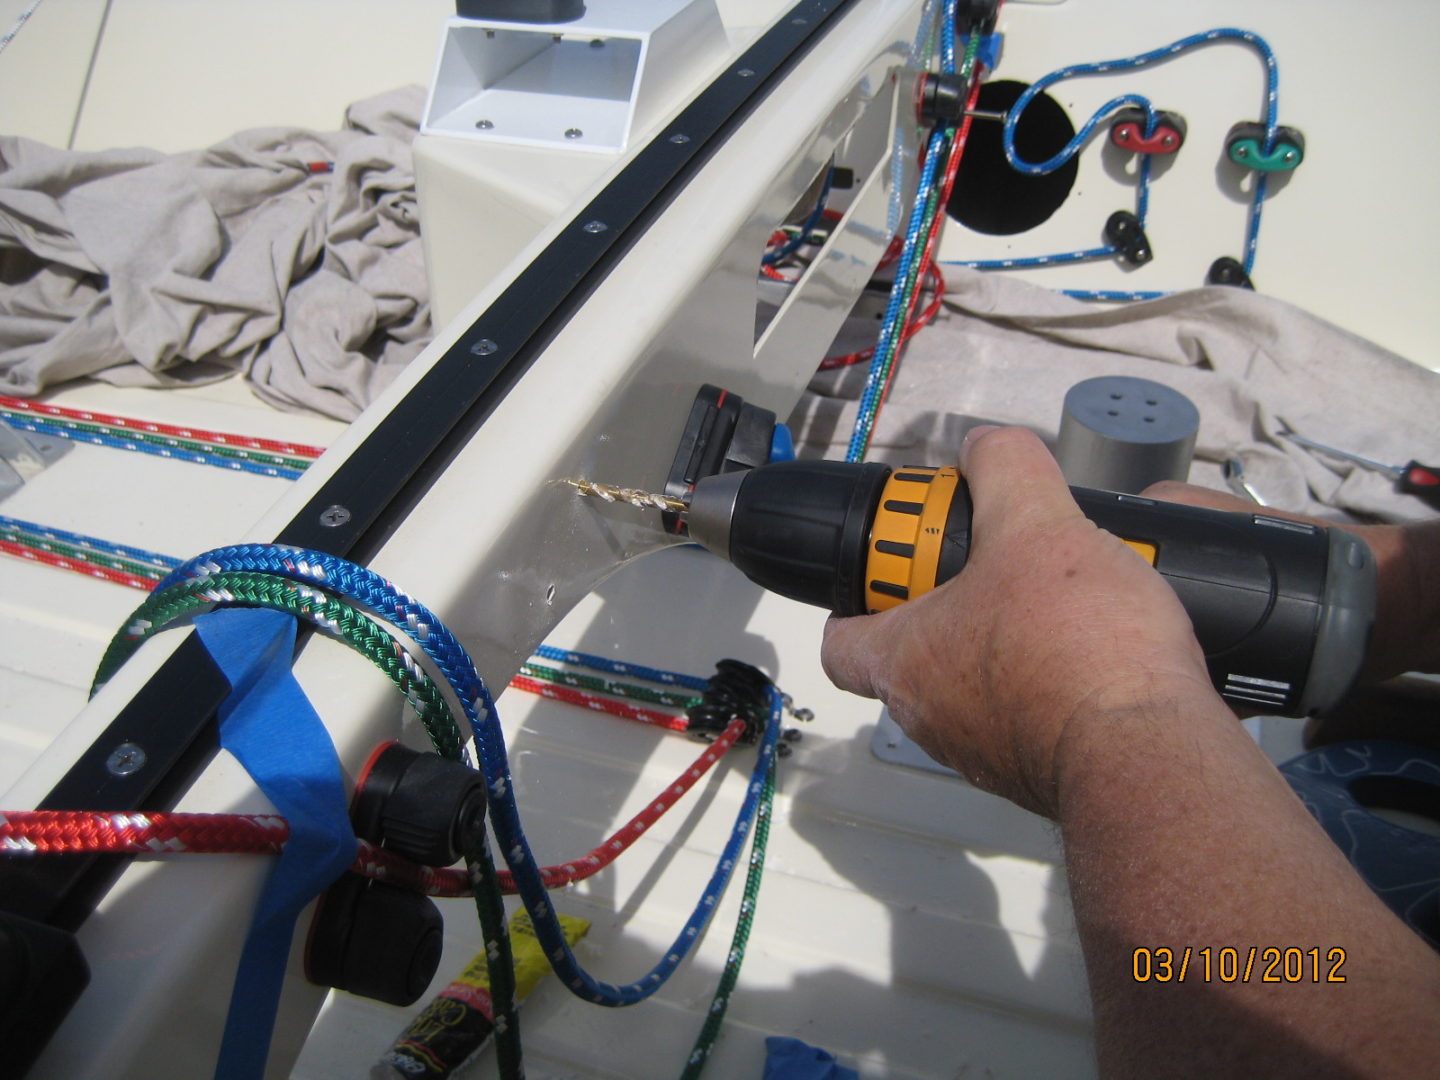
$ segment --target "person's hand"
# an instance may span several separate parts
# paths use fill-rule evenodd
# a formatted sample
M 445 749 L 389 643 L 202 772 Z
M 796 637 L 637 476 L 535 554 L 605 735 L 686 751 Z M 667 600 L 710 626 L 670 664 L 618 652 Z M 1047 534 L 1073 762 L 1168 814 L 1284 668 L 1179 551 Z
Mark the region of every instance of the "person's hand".
M 831 619 L 826 628 L 821 662 L 839 688 L 883 700 L 902 729 L 931 756 L 983 788 L 1050 817 L 1062 813 L 1060 785 L 1066 762 L 1093 752 L 1123 752 L 1124 740 L 1148 725 L 1176 723 L 1176 714 L 1201 699 L 1212 716 L 1219 704 L 1187 614 L 1169 586 L 1138 554 L 1082 516 L 1056 464 L 1039 439 L 1023 429 L 985 429 L 972 431 L 959 458 L 974 504 L 970 560 L 959 575 L 933 591 L 879 615 Z
M 1378 592 L 1375 625 L 1361 682 L 1376 682 L 1410 671 L 1440 673 L 1440 520 L 1408 525 L 1359 525 L 1341 524 L 1265 507 L 1263 513 L 1326 527 L 1343 528 L 1365 539 L 1375 557 L 1378 571 Z M 1221 510 L 1254 513 L 1259 509 L 1256 504 L 1229 494 L 1174 481 L 1165 481 L 1150 486 L 1143 493 L 1146 497 Z

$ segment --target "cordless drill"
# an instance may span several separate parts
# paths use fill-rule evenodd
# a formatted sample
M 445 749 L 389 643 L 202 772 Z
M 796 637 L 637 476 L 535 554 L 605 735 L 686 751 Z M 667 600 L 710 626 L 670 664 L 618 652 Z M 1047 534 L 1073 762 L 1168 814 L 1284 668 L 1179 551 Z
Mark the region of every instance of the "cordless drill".
M 1377 575 L 1369 546 L 1353 534 L 1257 513 L 1231 513 L 1157 501 L 1135 495 L 1071 488 L 1085 517 L 1128 543 L 1166 579 L 1190 616 L 1217 691 L 1244 712 L 1307 716 L 1329 709 L 1350 689 L 1363 663 L 1374 614 Z M 651 505 L 679 513 L 691 539 L 732 563 L 754 582 L 785 596 L 848 616 L 882 611 L 929 591 L 962 571 L 971 549 L 971 504 L 967 486 L 955 468 L 892 468 L 884 464 L 829 461 L 788 461 L 707 476 L 696 482 L 687 500 L 656 495 Z

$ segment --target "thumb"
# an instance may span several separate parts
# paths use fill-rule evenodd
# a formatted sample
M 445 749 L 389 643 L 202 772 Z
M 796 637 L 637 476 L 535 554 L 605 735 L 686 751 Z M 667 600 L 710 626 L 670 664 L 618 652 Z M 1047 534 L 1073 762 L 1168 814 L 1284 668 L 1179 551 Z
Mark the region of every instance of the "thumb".
M 887 612 L 876 615 L 848 617 L 832 616 L 825 623 L 820 658 L 825 675 L 839 688 L 864 697 L 877 698 L 884 694 L 883 675 L 887 668 L 888 645 L 893 636 L 886 631 L 889 621 Z
M 1017 427 L 999 428 L 986 426 L 972 430 L 961 447 L 959 462 L 973 501 L 973 523 L 977 543 L 983 543 L 987 534 L 1001 534 L 1021 524 L 1046 525 L 1081 516 L 1059 467 L 1042 441 L 1032 431 Z

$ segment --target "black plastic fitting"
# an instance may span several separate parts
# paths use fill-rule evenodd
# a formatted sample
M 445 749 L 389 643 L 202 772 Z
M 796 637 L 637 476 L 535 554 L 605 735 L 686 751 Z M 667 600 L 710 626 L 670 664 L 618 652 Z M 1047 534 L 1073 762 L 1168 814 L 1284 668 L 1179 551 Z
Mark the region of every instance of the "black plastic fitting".
M 576 20 L 585 13 L 584 0 L 457 0 L 456 9 L 458 15 L 465 18 L 534 23 L 558 23 Z
M 74 934 L 12 913 L 0 911 L 0 1045 L 4 1046 L 5 1076 L 23 1077 L 88 984 L 91 974 Z
M 1104 236 L 1107 242 L 1117 248 L 1120 256 L 1125 262 L 1138 266 L 1150 262 L 1154 256 L 1148 239 L 1136 215 L 1128 211 L 1121 210 L 1112 214 L 1107 221 L 1104 230 Z
M 351 814 L 356 835 L 404 857 L 429 866 L 449 866 L 463 854 L 470 839 L 483 829 L 486 805 L 483 775 L 468 766 L 430 753 L 417 752 L 393 741 L 377 748 L 361 772 L 352 801 Z
M 1206 285 L 1222 285 L 1254 290 L 1254 283 L 1239 261 L 1229 256 L 1222 256 L 1212 263 L 1206 275 Z
M 709 476 L 751 469 L 766 463 L 770 457 L 777 419 L 774 412 L 746 402 L 739 395 L 706 383 L 694 398 L 664 489 L 666 495 L 687 498 L 698 481 Z M 678 514 L 667 511 L 662 514 L 662 526 L 671 534 L 684 535 L 684 523 Z
M 306 977 L 316 985 L 331 987 L 397 1006 L 412 1005 L 425 991 L 438 969 L 443 947 L 443 919 L 430 897 L 346 872 L 322 897 L 312 922 L 305 958 Z
M 993 33 L 1001 0 L 959 0 L 956 12 L 956 30 L 962 35 L 967 35 L 976 30 L 983 34 Z
M 701 702 L 687 710 L 690 733 L 711 739 L 720 734 L 735 719 L 745 719 L 746 727 L 739 741 L 747 744 L 756 742 L 768 719 L 770 711 L 769 692 L 773 684 L 765 674 L 753 666 L 735 659 L 725 659 L 717 662 L 715 674 L 711 676 Z
M 917 111 L 920 122 L 927 125 L 959 126 L 963 119 L 968 88 L 965 80 L 959 74 L 927 73 L 922 76 Z

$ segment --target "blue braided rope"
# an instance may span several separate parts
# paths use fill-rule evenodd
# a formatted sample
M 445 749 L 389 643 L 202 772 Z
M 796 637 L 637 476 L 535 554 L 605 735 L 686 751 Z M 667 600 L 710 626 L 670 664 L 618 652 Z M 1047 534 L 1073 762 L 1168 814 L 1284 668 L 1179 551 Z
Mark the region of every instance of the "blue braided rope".
M 243 471 L 278 478 L 295 479 L 302 475 L 303 470 L 253 462 L 242 459 L 204 453 L 142 441 L 80 431 L 47 423 L 32 417 L 7 414 L 6 423 L 13 428 L 107 447 L 121 449 L 238 471 Z
M 891 347 L 896 342 L 903 308 L 904 282 L 911 276 L 926 218 L 926 207 L 934 190 L 940 163 L 944 157 L 948 139 L 945 131 L 938 127 L 931 134 L 921 175 L 890 294 L 885 310 L 874 356 L 871 361 L 846 456 L 846 461 L 857 462 L 863 458 L 879 408 Z
M 907 153 L 905 147 L 907 137 L 911 134 L 906 125 L 896 123 L 892 139 L 890 167 L 891 190 L 887 204 L 886 236 L 895 236 L 900 229 L 901 207 Z M 925 0 L 915 36 L 909 50 L 909 67 L 918 70 L 927 70 L 932 59 L 931 51 L 925 46 L 934 28 L 939 0 Z
M 143 549 L 115 543 L 89 536 L 0 515 L 0 527 L 13 529 L 39 539 L 66 544 L 85 549 L 146 563 L 160 570 L 169 570 L 179 566 L 182 560 L 165 555 L 147 551 Z
M 1173 294 L 1164 291 L 1122 290 L 1094 290 L 1064 289 L 1058 291 L 1075 299 L 1097 301 L 1142 301 L 1162 298 Z
M 429 655 L 456 693 L 474 733 L 495 835 L 545 952 L 557 974 L 576 995 L 609 1007 L 629 1006 L 649 997 L 666 981 L 702 934 L 735 867 L 739 847 L 748 833 L 780 731 L 782 699 L 772 688 L 772 713 L 760 741 L 760 752 L 746 797 L 738 811 L 735 827 L 699 902 L 670 949 L 654 967 L 637 981 L 623 986 L 598 981 L 580 966 L 548 901 L 548 895 L 520 823 L 504 739 L 492 699 L 470 658 L 444 624 L 425 606 L 368 569 L 324 553 L 279 545 L 239 545 L 203 553 L 175 570 L 157 589 L 229 569 L 272 573 L 322 586 L 377 614 L 405 632 Z
M 550 661 L 562 662 L 620 676 L 635 677 L 662 684 L 682 687 L 703 693 L 709 688 L 708 679 L 625 662 L 612 660 L 601 656 L 564 649 L 542 644 L 534 650 L 534 654 Z
M 952 73 L 956 70 L 957 58 L 956 23 L 956 5 L 946 2 L 941 25 L 941 59 L 942 71 L 946 73 Z
M 1007 160 L 1017 171 L 1029 175 L 1042 175 L 1054 171 L 1076 154 L 1102 122 L 1113 112 L 1128 105 L 1137 105 L 1146 112 L 1147 133 L 1154 131 L 1155 111 L 1150 101 L 1141 94 L 1121 95 L 1102 105 L 1058 153 L 1044 162 L 1030 163 L 1020 158 L 1014 146 L 1015 130 L 1022 112 L 1037 96 L 1056 83 L 1070 78 L 1130 70 L 1168 59 L 1190 49 L 1222 40 L 1239 40 L 1256 49 L 1266 66 L 1265 151 L 1273 150 L 1278 104 L 1278 69 L 1273 50 L 1263 38 L 1251 31 L 1225 27 L 1190 35 L 1165 46 L 1128 58 L 1068 66 L 1044 76 L 1026 89 L 1008 112 L 1002 131 L 1002 141 Z
M 1088 261 L 1111 257 L 1117 253 L 1115 247 L 1107 245 L 1100 247 L 1042 256 L 1027 256 L 1003 259 L 962 261 L 956 260 L 945 260 L 944 265 L 957 265 L 975 269 L 989 270 L 1058 265 Z
M 888 372 L 900 343 L 906 285 L 919 270 L 916 259 L 921 234 L 925 231 L 942 163 L 947 160 L 952 130 L 938 125 L 930 134 L 916 192 L 874 354 L 867 375 L 845 460 L 855 462 L 863 460 L 880 407 Z M 941 65 L 944 73 L 954 74 L 956 62 L 955 24 L 958 0 L 945 0 L 941 17 Z
M 822 218 L 830 194 L 834 170 L 831 168 L 826 171 L 825 179 L 815 207 L 801 226 L 798 233 L 784 242 L 781 246 L 764 254 L 761 261 L 765 265 L 773 265 L 792 254 L 806 243 L 812 231 Z
M 1261 171 L 1256 173 L 1254 190 L 1252 196 L 1247 232 L 1245 253 L 1243 265 L 1247 275 L 1252 273 L 1257 251 L 1262 211 L 1268 185 L 1269 174 Z
M 1278 65 L 1273 49 L 1263 37 L 1251 31 L 1234 28 L 1219 28 L 1185 37 L 1166 46 L 1133 57 L 1070 66 L 1045 75 L 1026 90 L 1007 113 L 1002 133 L 1002 143 L 1007 160 L 1016 171 L 1029 175 L 1045 175 L 1063 166 L 1088 142 L 1098 125 L 1120 108 L 1135 104 L 1145 112 L 1146 134 L 1153 134 L 1158 113 L 1148 98 L 1138 94 L 1120 95 L 1098 108 L 1065 147 L 1044 162 L 1035 163 L 1023 161 L 1014 147 L 1014 136 L 1021 112 L 1045 89 L 1067 78 L 1129 70 L 1171 58 L 1190 49 L 1225 40 L 1238 40 L 1256 49 L 1266 67 L 1265 119 L 1265 151 L 1273 149 L 1278 115 Z M 983 270 L 1042 267 L 1110 257 L 1120 254 L 1114 245 L 1052 255 L 990 260 L 944 260 L 944 264 Z M 1268 176 L 1262 172 L 1257 174 L 1248 215 L 1243 263 L 1246 274 L 1253 272 Z M 1138 300 L 1167 296 L 1168 292 L 1112 290 L 1065 290 L 1060 292 L 1079 299 Z M 1141 155 L 1137 179 L 1136 215 L 1143 230 L 1146 222 L 1152 161 L 1149 155 Z

